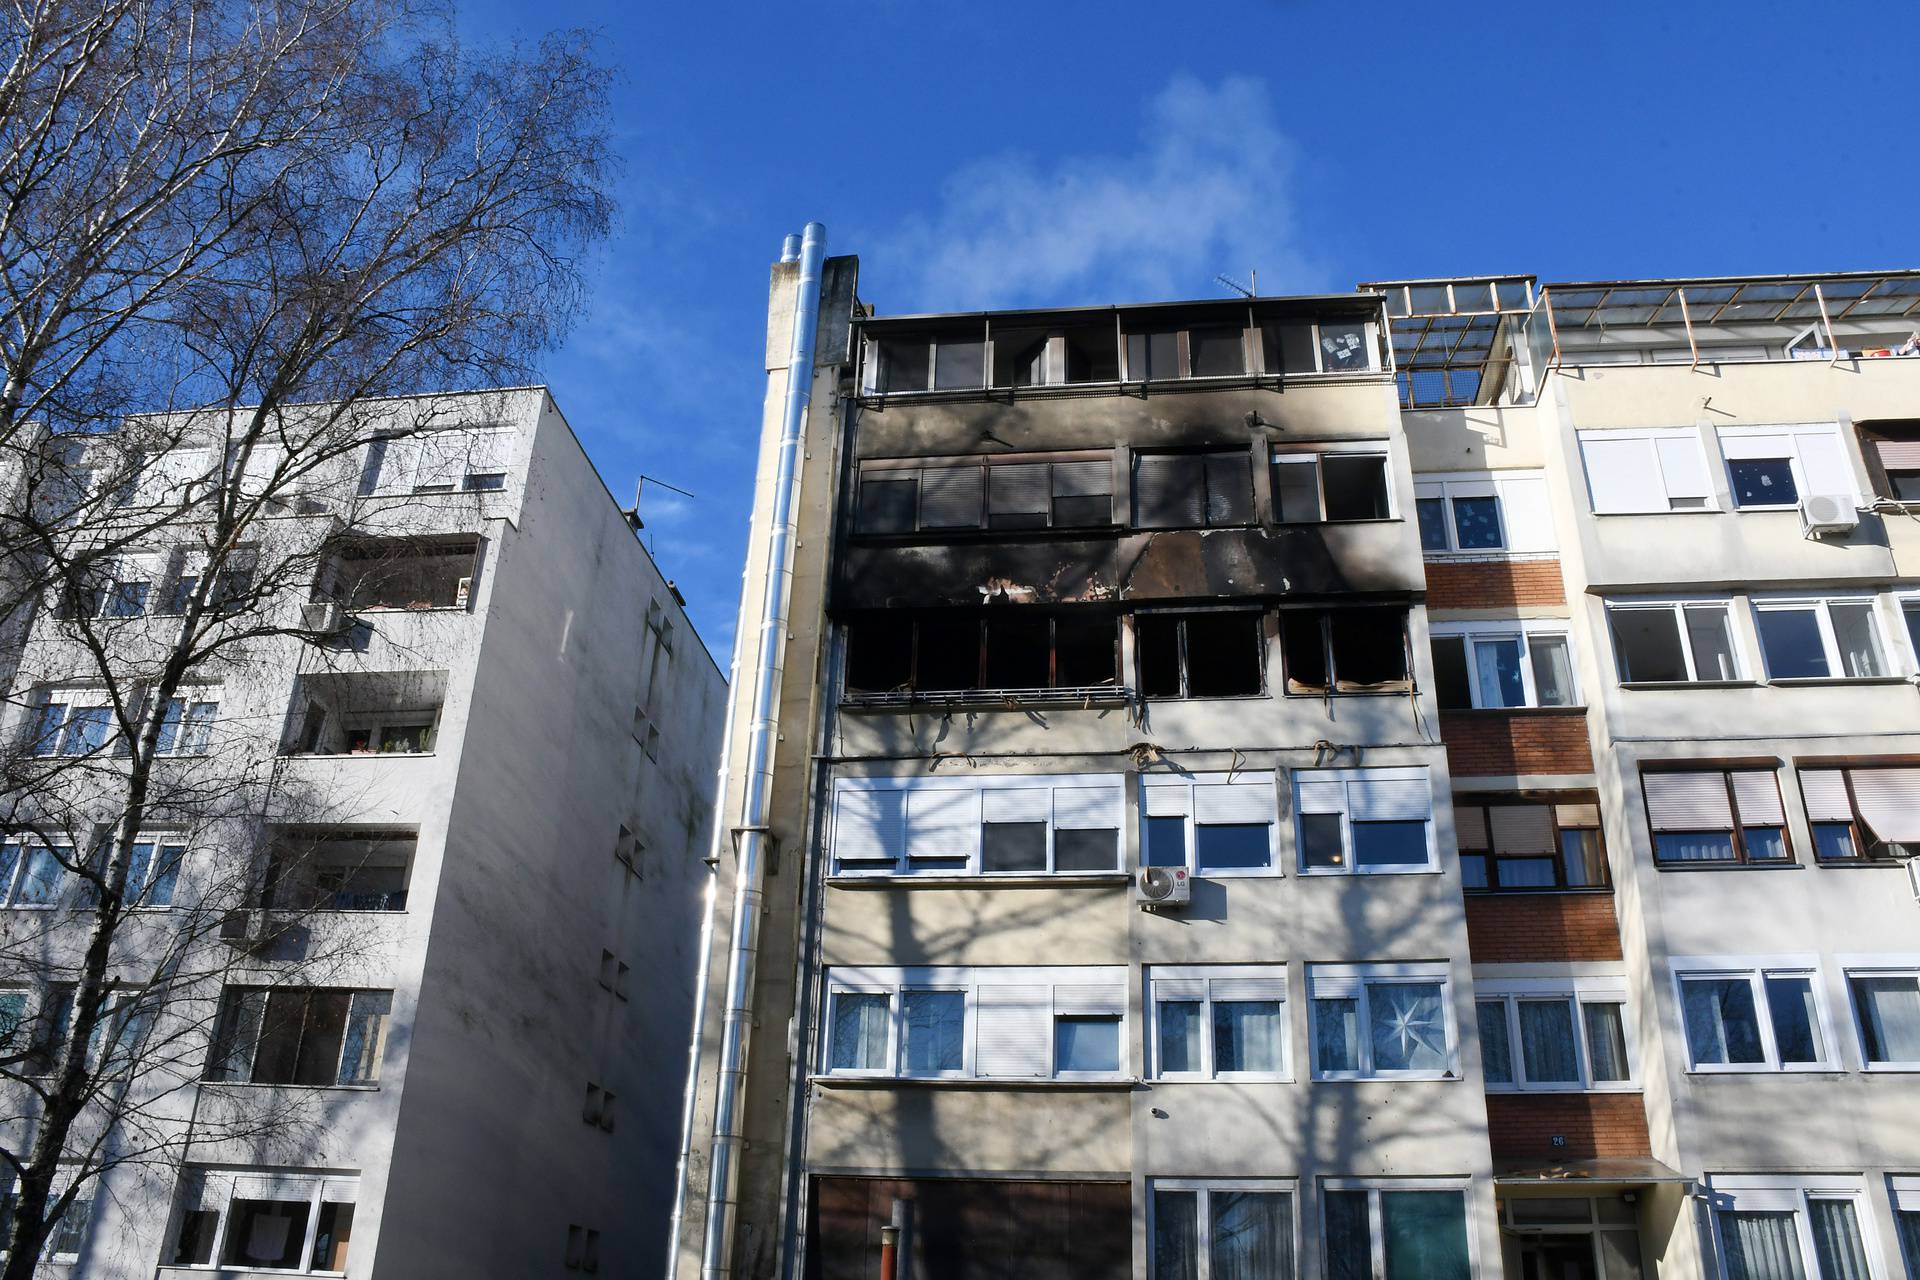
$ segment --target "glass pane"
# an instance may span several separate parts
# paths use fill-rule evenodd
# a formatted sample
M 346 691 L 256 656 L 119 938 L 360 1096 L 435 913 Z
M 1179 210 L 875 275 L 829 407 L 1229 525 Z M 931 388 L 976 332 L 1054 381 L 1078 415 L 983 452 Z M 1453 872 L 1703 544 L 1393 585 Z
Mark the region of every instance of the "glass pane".
M 1317 460 L 1310 458 L 1276 459 L 1273 469 L 1273 494 L 1277 519 L 1282 523 L 1316 522 L 1321 519 Z
M 1656 832 L 1654 836 L 1656 859 L 1660 861 L 1731 861 L 1736 855 L 1731 832 Z
M 1236 1001 L 1215 1004 L 1213 1029 L 1216 1072 L 1238 1071 L 1277 1074 L 1282 1070 L 1282 1040 L 1285 1025 L 1281 1013 L 1283 1005 L 1278 1001 Z
M 1223 869 L 1255 869 L 1268 867 L 1271 863 L 1270 823 L 1254 824 L 1197 824 L 1195 830 L 1196 852 L 1196 869 L 1201 872 Z
M 890 533 L 909 532 L 913 530 L 918 489 L 917 479 L 895 479 L 868 477 L 862 479 L 859 486 L 857 525 L 859 533 Z
M 229 1208 L 223 1263 L 228 1266 L 298 1270 L 302 1268 L 306 1228 L 310 1205 L 306 1202 L 243 1199 L 235 1198 Z
M 836 993 L 833 997 L 831 1036 L 830 1070 L 885 1070 L 888 1027 L 889 997 L 883 994 Z
M 1196 1192 L 1156 1190 L 1153 1194 L 1152 1207 L 1153 1216 L 1152 1271 L 1153 1280 L 1198 1280 L 1198 1220 Z
M 908 991 L 903 993 L 902 1050 L 904 1075 L 926 1075 L 959 1071 L 963 1069 L 964 993 L 943 991 Z
M 982 829 L 981 866 L 984 872 L 1044 871 L 1046 867 L 1046 824 L 1042 822 L 1023 822 L 1019 823 L 984 823 Z
M 1593 1082 L 1622 1082 L 1631 1079 L 1624 1036 L 1623 1006 L 1617 1003 L 1590 1003 L 1581 1005 L 1586 1031 L 1589 1058 Z
M 1427 823 L 1423 820 L 1395 820 L 1391 821 L 1356 821 L 1351 823 L 1356 866 L 1424 866 L 1428 864 Z
M 1810 1223 L 1816 1261 L 1822 1280 L 1868 1280 L 1869 1274 L 1855 1206 L 1852 1200 L 1811 1198 L 1809 1202 Z
M 1185 832 L 1186 822 L 1184 817 L 1155 816 L 1145 818 L 1145 866 L 1186 866 Z
M 1676 619 L 1671 609 L 1614 609 L 1609 612 L 1609 621 L 1616 653 L 1620 680 L 1627 682 L 1684 681 L 1687 676 Z
M 1920 654 L 1920 601 L 1907 601 L 1902 604 L 1902 613 L 1911 647 L 1916 654 Z M 1916 495 L 1916 500 L 1920 500 L 1920 495 Z
M 1480 705 L 1490 707 L 1517 707 L 1526 705 L 1521 668 L 1521 643 L 1517 639 L 1477 640 L 1473 646 L 1481 701 Z
M 1799 501 L 1790 461 L 1784 458 L 1771 459 L 1736 459 L 1729 462 L 1734 498 L 1738 507 L 1792 505 Z
M 1210 1280 L 1292 1280 L 1293 1265 L 1290 1197 L 1284 1193 L 1214 1190 L 1208 1193 L 1211 1222 L 1210 1241 Z
M 1466 640 L 1461 637 L 1436 637 L 1432 643 L 1437 689 L 1438 704 L 1441 709 L 1464 709 L 1473 706 L 1466 655 Z
M 1795 1215 L 1790 1212 L 1740 1212 L 1724 1210 L 1718 1213 L 1728 1280 L 1806 1280 L 1794 1222 Z
M 1824 1060 L 1823 1046 L 1818 1026 L 1811 980 L 1805 976 L 1768 976 L 1764 980 L 1771 1021 L 1780 1058 L 1783 1063 L 1816 1063 Z
M 1322 372 L 1365 371 L 1372 366 L 1366 346 L 1364 325 L 1359 323 L 1323 323 L 1319 325 L 1320 364 Z
M 1504 545 L 1499 515 L 1498 499 L 1492 496 L 1456 497 L 1452 502 L 1455 527 L 1459 547 L 1464 550 L 1481 549 L 1497 549 Z
M 1198 1001 L 1162 1001 L 1157 1004 L 1158 1028 L 1158 1068 L 1161 1073 L 1196 1073 L 1204 1070 L 1202 1037 L 1204 1033 L 1203 1004 Z
M 1375 1071 L 1412 1070 L 1441 1070 L 1448 1064 L 1441 983 L 1395 983 L 1369 984 L 1367 992 L 1371 1022 L 1371 1037 Z
M 1246 372 L 1242 330 L 1235 328 L 1194 328 L 1189 331 L 1189 348 L 1193 375 L 1197 377 L 1224 376 L 1238 376 Z
M 1854 976 L 1850 981 L 1861 1024 L 1866 1060 L 1875 1063 L 1920 1063 L 1920 979 L 1910 975 L 1895 976 Z
M 1687 607 L 1685 611 L 1690 648 L 1693 656 L 1696 681 L 1737 680 L 1738 675 L 1729 634 L 1727 611 L 1721 606 Z
M 1682 980 L 1683 1013 L 1691 1061 L 1695 1064 L 1757 1064 L 1765 1062 L 1750 982 L 1745 978 L 1687 978 Z
M 1783 827 L 1742 827 L 1742 833 L 1748 857 L 1753 860 L 1778 860 L 1789 857 Z
M 1513 1083 L 1510 1035 L 1506 1012 L 1505 1001 L 1479 1001 L 1476 1009 L 1485 1078 L 1488 1083 Z
M 1316 1062 L 1320 1072 L 1349 1072 L 1358 1070 L 1358 1001 L 1352 998 L 1313 1000 L 1313 1024 Z
M 1120 1065 L 1120 1017 L 1099 1014 L 1095 1016 L 1062 1016 L 1055 1019 L 1055 1072 L 1086 1072 L 1105 1073 L 1118 1072 Z
M 1059 829 L 1054 833 L 1055 851 L 1055 870 L 1062 872 L 1080 872 L 1113 871 L 1119 868 L 1119 834 L 1117 829 Z
M 1536 1083 L 1577 1083 L 1579 1079 L 1577 1051 L 1574 1041 L 1574 1025 L 1571 1001 L 1561 999 L 1548 1001 L 1526 1000 L 1518 1002 L 1522 1054 L 1526 1079 Z
M 1462 853 L 1459 858 L 1463 887 L 1470 889 L 1483 889 L 1489 887 L 1488 872 L 1488 857 L 1484 854 L 1470 854 Z
M 1327 1280 L 1373 1280 L 1367 1192 L 1363 1190 L 1328 1190 L 1322 1194 L 1324 1217 L 1326 1268 Z
M 1599 831 L 1594 829 L 1564 829 L 1559 833 L 1566 884 L 1570 887 L 1597 887 L 1606 883 L 1606 869 Z
M 1910 1280 L 1920 1276 L 1920 1211 L 1908 1210 L 1896 1210 L 1895 1215 L 1897 1229 Z
M 42 846 L 28 851 L 24 870 L 12 901 L 17 904 L 45 905 L 59 902 L 66 872 L 52 849 Z
M 1380 1193 L 1385 1253 L 1385 1280 L 1470 1280 L 1463 1194 L 1459 1192 L 1420 1191 Z
M 1831 603 L 1829 613 L 1843 672 L 1846 676 L 1861 678 L 1879 677 L 1888 674 L 1880 653 L 1870 604 L 1866 602 Z
M 927 390 L 929 380 L 929 345 L 925 339 L 907 339 L 880 343 L 882 376 L 880 390 L 894 392 Z
M 937 341 L 935 348 L 934 384 L 936 389 L 958 389 L 977 388 L 984 385 L 984 366 L 985 344 L 983 339 Z
M 1816 856 L 1821 859 L 1851 859 L 1859 856 L 1858 848 L 1854 840 L 1850 823 L 1811 823 Z
M 1422 551 L 1448 551 L 1445 504 L 1442 498 L 1416 498 L 1416 507 Z
M 1757 613 L 1757 625 L 1769 677 L 1779 679 L 1827 677 L 1830 673 L 1815 609 L 1810 608 L 1762 609 Z
M 1541 706 L 1570 706 L 1575 704 L 1567 638 L 1558 636 L 1530 637 L 1528 642 L 1537 703 Z

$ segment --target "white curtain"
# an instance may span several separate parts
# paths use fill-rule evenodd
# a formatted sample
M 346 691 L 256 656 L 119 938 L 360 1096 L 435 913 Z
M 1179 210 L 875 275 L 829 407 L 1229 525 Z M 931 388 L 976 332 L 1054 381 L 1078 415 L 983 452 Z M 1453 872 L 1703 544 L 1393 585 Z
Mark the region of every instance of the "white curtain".
M 1874 1062 L 1920 1062 L 1920 980 L 1910 976 L 1861 976 L 1851 979 L 1866 1035 L 1868 1060 Z
M 1746 978 L 1721 979 L 1691 978 L 1683 979 L 1683 1007 L 1687 1038 L 1692 1059 L 1695 1064 L 1756 1063 L 1764 1061 L 1750 983 Z
M 1809 1204 L 1810 1221 L 1817 1263 L 1823 1280 L 1868 1280 L 1869 1273 L 1854 1202 L 1842 1199 L 1810 1199 Z
M 1528 1081 L 1538 1083 L 1573 1083 L 1579 1080 L 1577 1052 L 1574 1041 L 1574 1026 L 1570 1002 L 1564 999 L 1547 1001 L 1525 1000 L 1518 1002 L 1524 1064 Z
M 881 994 L 843 993 L 833 995 L 830 1069 L 874 1070 L 884 1069 L 888 1031 L 889 997 Z
M 1215 1070 L 1277 1073 L 1281 1071 L 1282 1004 L 1278 1001 L 1216 1002 L 1214 1009 Z
M 1396 983 L 1370 986 L 1368 992 L 1375 1066 L 1376 1070 L 1440 1070 L 1447 1062 L 1442 991 L 1440 983 Z
M 1210 1228 L 1210 1280 L 1293 1280 L 1293 1261 L 1290 1198 L 1286 1193 L 1213 1190 L 1209 1192 Z
M 1719 1213 L 1728 1280 L 1806 1280 L 1794 1224 L 1795 1215 L 1790 1212 L 1743 1212 L 1727 1210 Z

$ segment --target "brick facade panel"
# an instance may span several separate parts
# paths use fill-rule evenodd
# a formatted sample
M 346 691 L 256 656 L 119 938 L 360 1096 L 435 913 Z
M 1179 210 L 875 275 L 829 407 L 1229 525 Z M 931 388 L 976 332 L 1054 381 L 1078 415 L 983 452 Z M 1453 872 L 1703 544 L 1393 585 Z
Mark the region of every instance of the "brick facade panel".
M 1491 1148 L 1495 1158 L 1551 1161 L 1645 1157 L 1652 1155 L 1643 1098 L 1639 1093 L 1573 1093 L 1569 1094 L 1490 1094 L 1486 1097 Z M 1552 1145 L 1555 1135 L 1565 1138 L 1565 1146 Z
M 1428 561 L 1425 565 L 1429 609 L 1511 608 L 1521 606 L 1563 606 L 1566 601 L 1563 578 L 1558 560 L 1507 562 Z
M 1450 771 L 1455 777 L 1582 774 L 1592 772 L 1593 766 L 1584 710 L 1515 709 L 1443 712 L 1439 718 L 1441 735 L 1447 751 Z
M 1473 894 L 1466 898 L 1466 916 L 1471 958 L 1478 964 L 1622 960 L 1622 952 L 1612 893 Z

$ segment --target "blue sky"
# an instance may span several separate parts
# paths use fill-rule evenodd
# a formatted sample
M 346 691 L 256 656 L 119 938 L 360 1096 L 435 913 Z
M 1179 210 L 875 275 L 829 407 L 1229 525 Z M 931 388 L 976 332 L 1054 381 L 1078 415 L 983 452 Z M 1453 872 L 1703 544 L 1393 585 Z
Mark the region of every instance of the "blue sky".
M 830 252 L 861 256 L 861 297 L 888 312 L 1220 296 L 1213 274 L 1258 272 L 1261 293 L 1345 290 L 1360 280 L 1512 271 L 1561 279 L 1859 269 L 1916 265 L 1916 74 L 1898 6 L 1674 3 L 1428 5 L 1290 0 L 1182 4 L 815 0 L 807 5 L 461 0 L 466 39 L 531 38 L 559 26 L 596 29 L 621 77 L 614 104 L 625 169 L 620 230 L 599 264 L 589 312 L 544 375 L 613 490 L 626 496 L 642 472 L 698 495 L 647 494 L 647 540 L 723 666 L 732 641 L 761 398 L 767 268 L 784 236 L 812 218 L 828 225 Z

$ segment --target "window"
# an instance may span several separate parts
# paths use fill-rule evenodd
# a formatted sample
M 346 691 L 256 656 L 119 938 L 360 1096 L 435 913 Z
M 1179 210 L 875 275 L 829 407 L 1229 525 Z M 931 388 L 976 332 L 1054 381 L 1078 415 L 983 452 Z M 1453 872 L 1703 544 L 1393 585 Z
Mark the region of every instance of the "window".
M 1764 1277 L 1793 1277 L 1798 1280 L 1866 1280 L 1874 1273 L 1862 1234 L 1863 1189 L 1857 1180 L 1842 1176 L 1816 1179 L 1713 1175 L 1708 1178 L 1714 1230 L 1723 1280 L 1760 1280 Z
M 1891 1196 L 1897 1232 L 1909 1279 L 1920 1275 L 1920 1177 L 1905 1175 L 1891 1178 Z
M 1432 792 L 1426 767 L 1333 770 L 1296 770 L 1293 775 L 1300 868 L 1304 874 L 1366 874 L 1433 871 L 1438 869 L 1432 838 Z
M 1141 779 L 1143 823 L 1142 858 L 1146 866 L 1187 866 L 1196 874 L 1221 876 L 1278 874 L 1274 829 L 1277 816 L 1273 773 L 1243 773 L 1239 774 L 1149 775 Z
M 1111 456 L 1104 454 L 1053 460 L 974 462 L 921 467 L 868 464 L 861 474 L 856 510 L 856 532 L 872 534 L 904 533 L 925 530 L 988 528 L 998 530 L 1105 527 L 1113 524 Z
M 70 867 L 76 866 L 74 850 L 70 846 L 49 844 L 32 835 L 14 834 L 0 840 L 0 892 L 5 894 L 5 905 L 12 907 L 47 907 L 59 904 L 65 893 Z
M 1187 613 L 1150 611 L 1136 615 L 1134 626 L 1139 657 L 1140 694 L 1149 698 L 1198 698 L 1260 695 L 1264 689 L 1266 641 L 1264 631 L 1265 613 L 1252 610 L 1210 610 Z
M 1622 683 L 1728 682 L 1742 679 L 1741 667 L 1732 638 L 1728 600 L 1691 602 L 1607 603 L 1606 610 L 1616 655 L 1618 674 Z
M 318 911 L 401 911 L 407 907 L 411 866 L 418 840 L 414 831 L 347 828 L 280 828 L 274 833 L 262 901 L 266 908 L 303 913 Z
M 1875 604 L 1871 597 L 1806 600 L 1758 599 L 1754 603 L 1756 627 L 1768 676 L 1771 680 L 1884 677 L 1890 674 L 1874 618 Z
M 1330 1179 L 1322 1182 L 1323 1236 L 1328 1280 L 1471 1280 L 1472 1266 L 1466 1222 L 1464 1187 L 1456 1183 Z
M 1909 644 L 1909 655 L 1914 659 L 1914 669 L 1920 673 L 1920 597 L 1904 596 L 1899 601 L 1902 616 Z
M 88 1185 L 79 1188 L 64 1211 L 52 1222 L 41 1252 L 41 1259 L 48 1262 L 69 1263 L 77 1261 L 90 1224 L 93 1202 L 100 1172 L 89 1174 Z M 10 1229 L 18 1196 L 17 1181 L 10 1172 L 0 1176 L 0 1229 Z M 47 1208 L 50 1213 L 59 1198 L 73 1188 L 78 1171 L 72 1165 L 57 1166 L 49 1187 Z M 0 1246 L 0 1261 L 9 1257 L 9 1251 Z
M 1367 323 L 1359 320 L 1347 321 L 1331 320 L 1320 322 L 1265 320 L 1260 325 L 1265 372 L 1295 374 L 1368 372 L 1374 368 Z
M 1416 507 L 1423 551 L 1430 555 L 1552 551 L 1556 545 L 1544 471 L 1502 472 L 1445 474 L 1423 474 L 1415 485 Z
M 1893 856 L 1898 848 L 1920 847 L 1920 765 L 1867 766 L 1836 768 L 1801 767 L 1799 777 L 1818 860 L 1845 862 Z
M 142 907 L 166 907 L 171 905 L 180 870 L 187 854 L 187 847 L 182 838 L 143 834 L 132 846 L 126 882 L 126 900 L 132 905 Z M 0 862 L 5 860 L 5 853 L 0 851 Z
M 1204 453 L 1134 453 L 1133 458 L 1133 525 L 1138 528 L 1161 529 L 1247 525 L 1253 523 L 1254 513 L 1250 456 L 1245 450 Z
M 334 601 L 350 612 L 468 608 L 477 569 L 480 543 L 476 537 L 455 538 L 393 538 L 344 541 L 333 546 L 319 568 L 311 597 L 316 601 Z
M 1127 381 L 1160 381 L 1192 377 L 1235 377 L 1247 374 L 1245 329 L 1235 323 L 1186 327 L 1155 327 L 1124 333 Z
M 1049 613 L 1022 606 L 1001 606 L 984 610 L 914 616 L 883 612 L 848 621 L 846 675 L 850 702 L 890 703 L 915 700 L 925 695 L 990 694 L 979 700 L 1001 706 L 1011 698 L 1080 701 L 1093 692 L 1119 692 L 1117 627 L 1114 615 L 1077 610 Z
M 1698 431 L 1690 428 L 1649 431 L 1579 431 L 1578 443 L 1595 514 L 1645 513 L 1713 509 L 1713 486 L 1704 460 Z
M 1413 964 L 1309 965 L 1307 978 L 1312 1028 L 1313 1068 L 1315 1079 L 1441 1079 L 1455 1076 L 1455 1040 L 1449 1008 L 1450 988 L 1445 963 Z
M 1487 1090 L 1584 1091 L 1632 1088 L 1632 1067 L 1624 1009 L 1625 979 L 1582 978 L 1490 980 L 1477 985 L 1476 1010 Z
M 1152 1280 L 1294 1280 L 1296 1239 L 1293 1182 L 1281 1180 L 1207 1180 L 1154 1178 L 1149 1180 L 1149 1246 Z
M 1291 1078 L 1284 965 L 1245 965 L 1241 966 L 1153 966 L 1148 973 L 1152 1010 L 1152 1055 L 1156 1077 L 1169 1080 L 1282 1080 Z
M 216 688 L 184 692 L 179 696 L 167 700 L 161 711 L 160 728 L 155 744 L 156 753 L 163 756 L 200 756 L 209 753 L 212 727 L 217 717 L 219 704 L 219 692 Z
M 1530 623 L 1484 626 L 1468 624 L 1436 624 L 1432 641 L 1438 704 L 1442 709 L 1543 707 L 1579 705 L 1570 657 L 1568 637 L 1563 631 L 1536 629 Z
M 1275 453 L 1272 459 L 1272 479 L 1275 520 L 1280 523 L 1311 523 L 1393 519 L 1387 458 L 1386 452 L 1341 453 L 1328 451 L 1315 453 Z
M 1524 891 L 1601 888 L 1609 883 L 1597 798 L 1591 793 L 1572 793 L 1565 796 L 1534 798 L 1514 796 L 1489 797 L 1455 795 L 1454 816 L 1464 888 L 1471 890 Z
M 1674 964 L 1691 1069 L 1698 1072 L 1737 1072 L 1832 1069 L 1825 1015 L 1819 995 L 1817 965 L 1809 959 L 1787 958 L 1776 962 L 1710 958 L 1676 958 Z
M 181 508 L 198 501 L 214 483 L 214 460 L 212 452 L 204 448 L 176 447 L 129 456 L 134 471 L 114 496 L 115 504 L 160 508 Z
M 271 1170 L 229 1169 L 189 1166 L 181 1173 L 176 1214 L 177 1227 L 168 1259 L 172 1266 L 215 1267 L 337 1274 L 347 1270 L 358 1184 L 356 1176 L 328 1176 Z
M 871 340 L 869 349 L 873 367 L 871 375 L 872 390 L 894 394 L 983 388 L 986 381 L 986 345 L 984 329 L 975 325 L 933 334 L 912 334 Z
M 1726 461 L 1734 504 L 1737 509 L 1793 508 L 1806 497 L 1835 494 L 1857 502 L 1856 485 L 1837 426 L 1830 425 L 1792 428 L 1718 428 L 1720 449 Z
M 451 493 L 457 491 L 495 491 L 504 489 L 514 436 L 510 428 L 440 430 L 374 439 L 370 444 L 359 490 L 363 496 L 376 495 Z
M 1861 425 L 1862 447 L 1878 496 L 1904 502 L 1920 501 L 1920 422 L 1884 422 Z
M 569 1223 L 563 1262 L 566 1269 L 597 1273 L 600 1263 L 600 1231 Z
M 1410 685 L 1406 640 L 1406 610 L 1389 606 L 1327 609 L 1282 609 L 1280 613 L 1282 648 L 1288 694 L 1404 692 Z
M 1657 863 L 1683 865 L 1716 864 L 1787 864 L 1793 860 L 1775 768 L 1770 767 L 1645 771 L 1642 778 Z
M 1920 1070 L 1920 958 L 1842 957 L 1856 1028 L 1866 1069 Z
M 224 990 L 206 1077 L 214 1082 L 324 1086 L 373 1084 L 378 1080 L 392 1001 L 390 991 L 354 991 L 330 988 L 229 986 Z
M 155 554 L 113 558 L 75 566 L 75 581 L 59 604 L 54 615 L 65 620 L 139 618 L 159 609 L 160 600 L 153 598 L 164 567 L 164 558 Z
M 104 752 L 116 739 L 116 723 L 113 706 L 105 690 L 85 689 L 55 689 L 48 692 L 38 707 L 29 745 L 30 753 L 37 756 L 88 756 Z
M 826 976 L 827 1012 L 822 1059 L 826 1076 L 922 1079 L 971 1078 L 1111 1080 L 1121 1078 L 1125 1068 L 1126 973 L 1122 967 L 992 968 L 937 967 L 901 969 L 829 969 Z
M 832 847 L 836 875 L 1026 875 L 1116 873 L 1120 870 L 1121 781 L 1115 776 L 1006 775 L 992 778 L 842 778 L 836 785 Z

